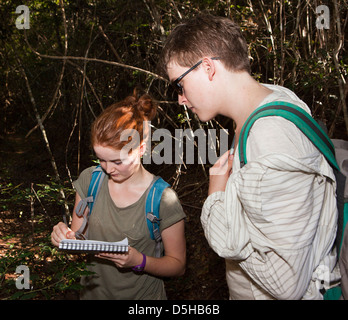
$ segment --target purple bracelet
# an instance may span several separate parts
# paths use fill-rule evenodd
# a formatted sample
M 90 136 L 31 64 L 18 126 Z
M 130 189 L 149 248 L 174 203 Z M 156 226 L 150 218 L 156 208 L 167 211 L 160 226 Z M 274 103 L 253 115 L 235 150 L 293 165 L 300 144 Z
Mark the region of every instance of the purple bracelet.
M 141 264 L 133 267 L 132 268 L 133 271 L 140 272 L 144 270 L 146 263 L 146 255 L 142 253 L 143 256 L 143 260 Z

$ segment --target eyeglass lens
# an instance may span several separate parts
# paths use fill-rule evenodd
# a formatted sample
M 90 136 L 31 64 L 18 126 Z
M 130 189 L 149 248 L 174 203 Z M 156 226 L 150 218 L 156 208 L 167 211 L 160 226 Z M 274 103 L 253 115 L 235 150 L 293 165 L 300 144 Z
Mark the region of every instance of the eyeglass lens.
M 181 84 L 180 83 L 181 80 L 189 73 L 201 64 L 203 60 L 201 60 L 185 72 L 175 80 L 172 83 L 172 85 L 174 89 L 177 93 L 179 95 L 183 95 L 183 88 Z M 213 57 L 210 59 L 214 60 L 218 60 L 221 58 L 217 57 Z

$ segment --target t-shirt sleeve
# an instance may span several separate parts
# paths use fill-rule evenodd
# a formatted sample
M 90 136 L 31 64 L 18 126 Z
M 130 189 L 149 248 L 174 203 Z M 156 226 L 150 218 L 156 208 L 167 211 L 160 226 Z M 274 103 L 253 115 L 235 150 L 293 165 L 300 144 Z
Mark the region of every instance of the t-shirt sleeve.
M 160 204 L 160 220 L 161 218 L 160 227 L 161 231 L 167 228 L 185 218 L 186 216 L 184 212 L 179 199 L 175 191 L 170 188 L 166 188 L 163 193 Z
M 94 171 L 95 166 L 87 168 L 85 170 L 84 169 L 78 178 L 78 179 L 73 182 L 73 185 L 76 191 L 82 199 L 86 198 L 87 196 L 88 190 L 92 175 L 93 169 Z

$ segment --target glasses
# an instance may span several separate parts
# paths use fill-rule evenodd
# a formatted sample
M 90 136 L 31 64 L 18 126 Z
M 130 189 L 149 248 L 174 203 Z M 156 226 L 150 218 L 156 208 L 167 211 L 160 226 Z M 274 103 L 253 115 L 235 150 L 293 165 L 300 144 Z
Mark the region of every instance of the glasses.
M 175 80 L 172 83 L 172 85 L 174 89 L 177 93 L 179 95 L 183 95 L 183 87 L 180 83 L 181 80 L 189 73 L 196 68 L 201 64 L 203 60 L 201 60 L 185 72 Z M 217 57 L 213 57 L 210 59 L 214 60 L 218 60 L 221 58 Z

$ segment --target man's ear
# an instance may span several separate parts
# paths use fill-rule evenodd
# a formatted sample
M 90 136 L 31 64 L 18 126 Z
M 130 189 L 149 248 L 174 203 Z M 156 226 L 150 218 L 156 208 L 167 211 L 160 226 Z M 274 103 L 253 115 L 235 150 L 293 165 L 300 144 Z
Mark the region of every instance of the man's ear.
M 202 65 L 205 71 L 208 75 L 210 81 L 212 81 L 215 74 L 216 70 L 214 62 L 211 58 L 203 58 L 202 63 Z

